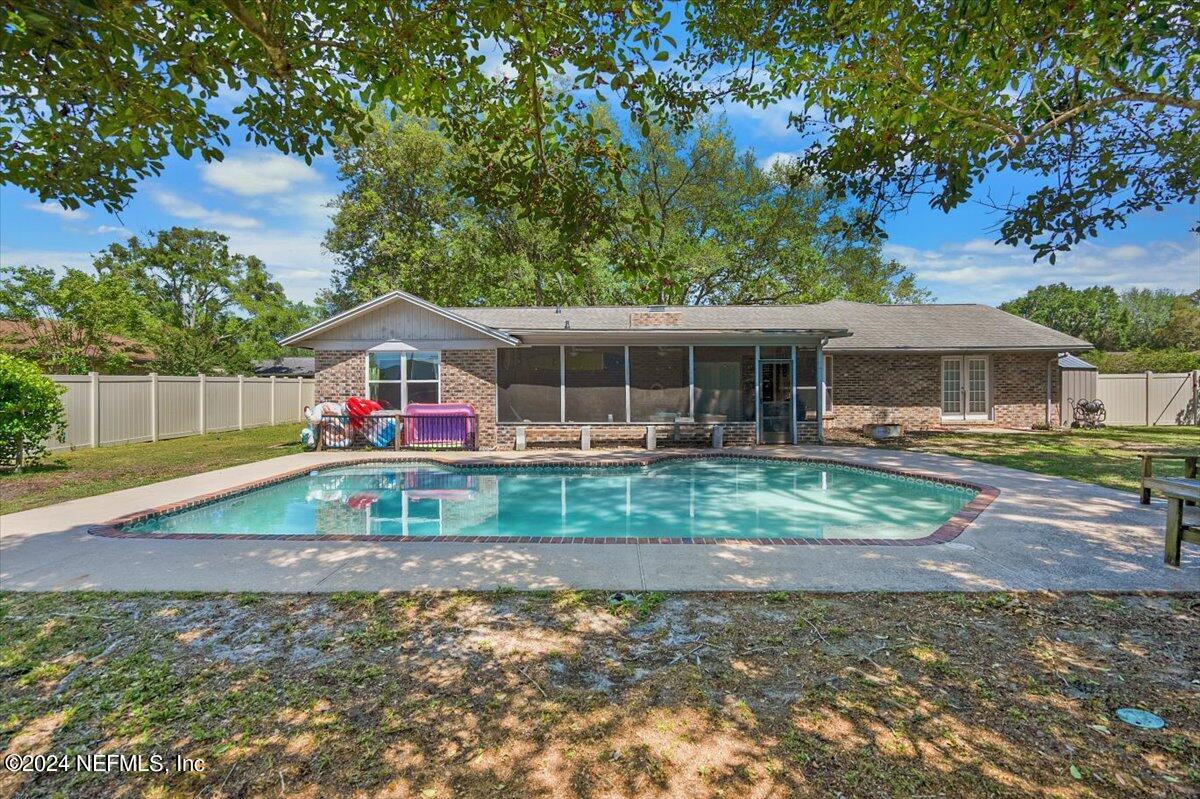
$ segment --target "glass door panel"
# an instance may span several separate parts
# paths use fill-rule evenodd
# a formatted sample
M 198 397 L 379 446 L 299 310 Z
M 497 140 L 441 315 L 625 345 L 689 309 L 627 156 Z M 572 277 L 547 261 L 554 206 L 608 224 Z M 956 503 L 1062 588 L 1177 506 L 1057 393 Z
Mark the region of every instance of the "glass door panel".
M 973 418 L 988 418 L 988 362 L 986 357 L 969 357 L 965 359 L 967 380 L 966 393 L 966 416 Z
M 790 361 L 760 361 L 761 398 L 762 406 L 761 420 L 762 442 L 767 443 L 792 443 L 792 390 L 791 365 Z
M 962 375 L 962 358 L 947 358 L 942 360 L 942 402 L 941 409 L 943 418 L 963 418 Z

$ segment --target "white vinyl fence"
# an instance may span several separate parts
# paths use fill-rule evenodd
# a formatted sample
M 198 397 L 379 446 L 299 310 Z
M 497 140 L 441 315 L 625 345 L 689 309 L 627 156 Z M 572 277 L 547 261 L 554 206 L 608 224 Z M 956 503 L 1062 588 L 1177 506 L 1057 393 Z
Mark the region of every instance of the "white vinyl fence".
M 304 407 L 313 404 L 315 386 L 312 379 L 296 378 L 217 376 L 100 375 L 92 373 L 86 375 L 50 375 L 51 379 L 66 388 L 63 397 L 67 420 L 66 443 L 51 442 L 50 449 L 89 447 L 164 439 L 299 421 Z
M 1197 406 L 1200 399 L 1200 372 L 1172 373 L 1145 372 L 1130 374 L 1097 374 L 1096 379 L 1096 396 L 1105 403 L 1108 425 L 1200 425 L 1200 411 Z

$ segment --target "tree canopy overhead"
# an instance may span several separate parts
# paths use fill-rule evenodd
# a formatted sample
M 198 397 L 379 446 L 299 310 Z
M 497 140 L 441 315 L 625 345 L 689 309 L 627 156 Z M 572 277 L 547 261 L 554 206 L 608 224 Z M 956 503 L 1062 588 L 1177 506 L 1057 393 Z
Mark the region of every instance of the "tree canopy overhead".
M 1105 228 L 1120 226 L 1134 213 L 1182 201 L 1195 202 L 1200 182 L 1200 5 L 1169 0 L 1050 0 L 1034 3 L 1017 0 L 867 0 L 863 2 L 823 3 L 780 0 L 693 0 L 688 17 L 696 37 L 690 56 L 704 68 L 729 63 L 740 66 L 754 89 L 735 92 L 748 101 L 764 104 L 795 96 L 810 104 L 809 113 L 794 116 L 791 123 L 810 145 L 803 165 L 835 189 L 868 201 L 880 215 L 902 209 L 915 197 L 926 197 L 933 207 L 949 210 L 968 200 L 988 175 L 1007 174 L 1036 186 L 1025 196 L 979 198 L 997 209 L 999 238 L 1006 243 L 1032 245 L 1039 257 L 1065 250 Z
M 71 208 L 86 204 L 121 210 L 141 179 L 160 173 L 170 153 L 219 160 L 231 145 L 231 126 L 237 122 L 249 141 L 311 159 L 336 139 L 361 142 L 384 110 L 433 119 L 458 148 L 454 192 L 491 207 L 515 208 L 525 220 L 553 219 L 571 235 L 594 239 L 620 222 L 612 195 L 628 187 L 633 153 L 589 107 L 608 100 L 645 137 L 658 127 L 679 134 L 723 98 L 760 105 L 800 97 L 811 109 L 792 121 L 809 148 L 799 165 L 834 197 L 854 197 L 875 224 L 919 197 L 946 211 L 968 201 L 991 175 L 1015 176 L 1024 196 L 979 198 L 996 208 L 999 239 L 1051 257 L 1145 209 L 1196 199 L 1200 178 L 1200 6 L 1168 0 L 1052 0 L 1034 4 L 1019 0 L 871 0 L 837 3 L 778 0 L 684 0 L 685 19 L 672 25 L 665 0 L 415 0 L 294 0 L 10 0 L 0 11 L 0 179 Z
M 491 194 L 516 185 L 528 198 L 531 213 L 542 207 L 574 207 L 589 195 L 575 186 L 582 176 L 619 171 L 619 155 L 608 150 L 573 103 L 569 90 L 603 87 L 623 103 L 636 122 L 686 112 L 692 101 L 680 82 L 660 81 L 654 68 L 672 42 L 661 33 L 668 20 L 656 1 L 627 3 L 616 0 L 542 0 L 514 3 L 503 0 L 418 0 L 414 2 L 269 2 L 265 0 L 150 0 L 141 3 L 100 0 L 14 0 L 0 7 L 0 172 L 4 180 L 72 208 L 84 203 L 118 211 L 128 201 L 138 180 L 160 173 L 169 153 L 219 160 L 230 144 L 229 125 L 236 119 L 252 142 L 312 159 L 337 135 L 359 140 L 371 120 L 369 108 L 391 107 L 440 119 L 449 131 L 478 141 L 472 187 Z M 499 73 L 489 66 L 489 51 L 505 62 Z M 562 84 L 556 94 L 545 91 L 552 79 Z

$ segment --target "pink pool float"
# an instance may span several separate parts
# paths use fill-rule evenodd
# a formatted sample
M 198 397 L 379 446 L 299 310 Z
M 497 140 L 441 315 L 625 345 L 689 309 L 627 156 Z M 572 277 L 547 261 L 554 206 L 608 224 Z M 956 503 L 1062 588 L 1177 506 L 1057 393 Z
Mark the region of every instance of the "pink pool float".
M 416 403 L 406 406 L 404 411 L 403 440 L 406 447 L 460 447 L 468 449 L 474 448 L 476 438 L 477 418 L 473 406 L 467 403 L 423 404 Z

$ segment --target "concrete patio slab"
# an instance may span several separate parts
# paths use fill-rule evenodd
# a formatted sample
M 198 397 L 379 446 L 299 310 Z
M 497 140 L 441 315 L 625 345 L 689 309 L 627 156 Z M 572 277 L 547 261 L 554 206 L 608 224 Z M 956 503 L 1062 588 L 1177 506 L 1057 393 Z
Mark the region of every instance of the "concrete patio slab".
M 837 459 L 850 463 L 911 471 L 998 487 L 1001 495 L 953 542 L 922 546 L 773 546 L 758 544 L 504 544 L 259 540 L 175 540 L 101 537 L 88 534 L 88 528 L 125 514 L 226 489 L 285 473 L 355 459 L 379 460 L 387 454 L 332 452 L 295 454 L 0 517 L 0 589 L 24 591 L 79 590 L 171 590 L 312 592 L 360 590 L 588 588 L 634 590 L 984 591 L 995 590 L 1200 591 L 1200 550 L 1186 546 L 1180 570 L 1163 564 L 1164 504 L 1141 506 L 1135 494 L 946 456 L 852 447 L 762 447 L 738 452 L 748 455 L 774 453 Z M 645 452 L 627 451 L 488 453 L 497 460 L 576 461 L 604 458 L 639 460 Z M 439 453 L 439 459 L 479 458 L 479 453 Z

